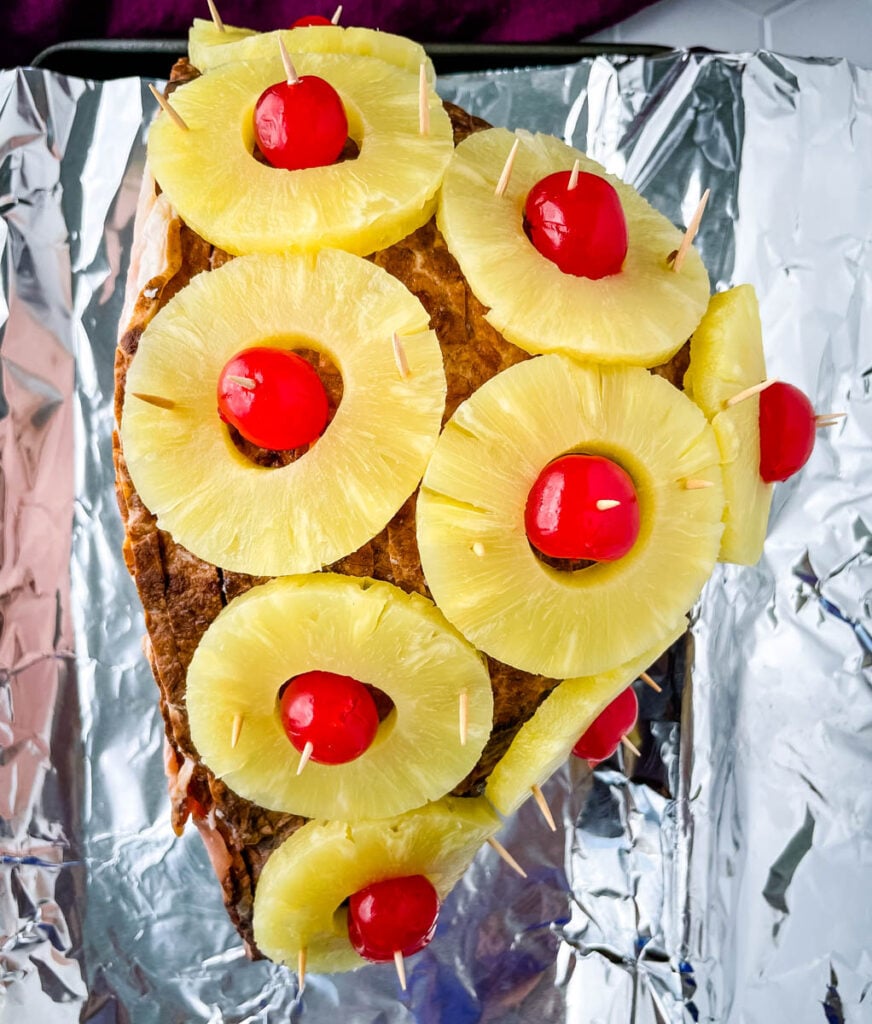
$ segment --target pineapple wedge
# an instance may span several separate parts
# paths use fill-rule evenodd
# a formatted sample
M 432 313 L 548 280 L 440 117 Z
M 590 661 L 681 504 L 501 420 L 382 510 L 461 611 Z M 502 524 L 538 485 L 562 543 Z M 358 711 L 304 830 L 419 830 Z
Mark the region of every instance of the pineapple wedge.
M 351 970 L 369 963 L 355 952 L 348 941 L 346 899 L 367 885 L 393 877 L 424 874 L 443 900 L 467 869 L 481 845 L 502 827 L 498 818 L 483 798 L 444 799 L 393 819 L 354 823 L 311 821 L 298 830 L 268 859 L 258 882 L 254 904 L 254 934 L 258 948 L 273 961 L 296 968 L 299 951 L 306 949 L 308 967 L 317 973 Z
M 433 597 L 448 619 L 477 647 L 510 666 L 554 678 L 595 675 L 632 660 L 670 633 L 698 596 L 715 563 L 722 529 L 723 494 L 718 450 L 712 430 L 699 409 L 669 383 L 638 368 L 586 367 L 555 354 L 515 365 L 495 376 L 459 407 L 443 431 L 424 476 L 417 507 L 417 535 L 423 570 Z M 525 499 L 542 469 L 557 456 L 574 451 L 610 457 L 629 473 L 636 488 L 642 518 L 635 547 L 621 559 L 572 572 L 560 571 L 539 560 L 527 540 L 524 523 Z M 705 489 L 685 489 L 687 478 L 705 479 L 713 485 Z
M 487 782 L 485 796 L 501 814 L 507 816 L 515 812 L 530 795 L 533 786 L 541 786 L 568 758 L 576 742 L 605 707 L 685 632 L 687 623 L 683 615 L 680 623 L 652 647 L 627 663 L 600 675 L 564 680 L 541 704 L 531 719 L 522 726 L 505 755 L 497 764 Z
M 509 340 L 530 353 L 559 352 L 604 363 L 628 363 L 650 367 L 666 361 L 686 342 L 704 312 L 709 296 L 709 278 L 698 254 L 692 248 L 681 272 L 675 274 L 667 262 L 668 253 L 678 248 L 683 234 L 644 200 L 632 187 L 607 174 L 601 166 L 552 136 L 494 129 L 473 134 L 458 146 L 442 185 L 437 223 L 477 298 L 490 309 L 486 319 Z M 556 171 L 570 169 L 577 159 L 581 170 L 605 177 L 616 188 L 628 223 L 629 249 L 621 272 L 595 281 L 566 274 L 535 249 L 524 233 L 523 212 L 527 194 L 536 182 Z M 493 192 L 516 136 L 521 141 L 507 190 L 500 198 Z
M 279 50 L 279 39 L 283 40 L 289 53 L 320 53 L 345 54 L 376 58 L 418 76 L 420 64 L 425 66 L 428 82 L 435 84 L 436 77 L 432 63 L 421 45 L 401 36 L 361 27 L 325 26 L 312 26 L 261 33 L 225 25 L 225 32 L 218 30 L 212 21 L 195 18 L 189 31 L 188 44 L 190 62 L 202 73 L 231 62 L 270 60 Z
M 286 78 L 278 51 L 274 57 L 254 63 L 235 63 L 220 67 L 175 90 L 171 102 L 189 128 L 183 131 L 161 112 L 148 133 L 148 160 L 156 181 L 187 224 L 208 241 L 234 254 L 338 247 L 362 256 L 387 247 L 425 224 L 435 211 L 436 193 L 453 149 L 451 123 L 434 90 L 429 91 L 430 131 L 419 133 L 418 77 L 373 58 L 331 54 L 295 54 L 293 58 L 298 74 L 322 76 L 338 91 L 347 112 L 349 133 L 361 149 L 358 158 L 327 166 L 287 172 L 256 161 L 252 110 L 263 89 Z
M 264 807 L 310 817 L 354 821 L 392 816 L 440 797 L 460 782 L 474 768 L 492 728 L 493 698 L 485 660 L 446 621 L 431 601 L 383 582 L 326 573 L 272 580 L 233 600 L 209 627 L 195 653 L 187 675 L 187 707 L 193 741 L 204 763 L 234 791 Z M 287 738 L 280 720 L 279 690 L 288 679 L 315 668 L 350 676 L 383 690 L 395 706 L 380 726 L 373 744 L 357 759 L 337 766 L 308 762 L 302 775 L 295 774 L 301 756 Z M 468 694 L 469 721 L 466 745 L 461 744 L 458 727 L 460 693 Z M 244 721 L 236 745 L 232 744 L 233 722 L 240 715 Z
M 684 380 L 685 390 L 711 421 L 721 453 L 725 495 L 724 524 L 719 560 L 746 565 L 754 565 L 762 555 L 774 486 L 761 480 L 760 473 L 759 395 L 755 395 L 731 407 L 726 404 L 731 397 L 767 378 L 758 303 L 753 286 L 742 285 L 713 296 L 705 315 L 691 338 L 689 367 Z
M 128 375 L 120 432 L 133 484 L 161 527 L 197 556 L 225 569 L 268 576 L 314 571 L 358 549 L 381 530 L 417 486 L 439 433 L 446 388 L 440 349 L 422 305 L 400 282 L 369 262 L 339 251 L 325 250 L 314 256 L 255 256 L 239 258 L 210 273 L 198 275 L 159 312 L 144 333 Z M 259 344 L 325 351 L 343 376 L 343 397 L 331 424 L 305 455 L 283 468 L 260 468 L 238 451 L 216 411 L 217 380 L 225 363 L 242 349 Z M 399 335 L 409 368 L 407 376 L 398 369 L 392 343 L 393 332 Z M 168 410 L 136 396 L 158 396 L 175 404 Z

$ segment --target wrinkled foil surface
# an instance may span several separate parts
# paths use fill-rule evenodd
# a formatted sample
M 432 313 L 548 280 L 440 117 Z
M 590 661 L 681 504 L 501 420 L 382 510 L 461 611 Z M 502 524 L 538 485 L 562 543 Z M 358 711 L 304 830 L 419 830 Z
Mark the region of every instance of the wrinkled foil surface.
M 293 973 L 269 963 L 249 963 L 226 915 L 199 837 L 191 830 L 177 840 L 169 827 L 157 692 L 139 645 L 144 624 L 121 554 L 122 530 L 114 499 L 111 451 L 113 359 L 147 127 L 155 106 L 140 80 L 93 83 L 29 69 L 0 72 L 0 817 L 0 1015 L 15 1024 L 328 1021 L 378 1022 L 565 1021 L 592 1024 L 872 1020 L 872 786 L 872 637 L 872 74 L 840 60 L 809 62 L 766 54 L 593 59 L 568 68 L 468 75 L 442 81 L 441 92 L 495 124 L 557 133 L 633 183 L 671 220 L 686 224 L 706 186 L 713 190 L 698 243 L 716 288 L 751 281 L 760 296 L 769 371 L 804 388 L 820 412 L 847 412 L 841 424 L 822 432 L 803 474 L 777 487 L 765 555 L 756 568 L 718 566 L 693 614 L 693 647 L 678 646 L 652 669 L 664 693 L 642 692 L 641 760 L 619 756 L 593 771 L 575 761 L 544 788 L 562 826 L 550 833 L 530 800 L 499 838 L 527 868 L 524 882 L 485 848 L 443 909 L 437 940 L 408 963 L 409 992 L 402 995 L 391 966 L 308 980 L 301 999 Z

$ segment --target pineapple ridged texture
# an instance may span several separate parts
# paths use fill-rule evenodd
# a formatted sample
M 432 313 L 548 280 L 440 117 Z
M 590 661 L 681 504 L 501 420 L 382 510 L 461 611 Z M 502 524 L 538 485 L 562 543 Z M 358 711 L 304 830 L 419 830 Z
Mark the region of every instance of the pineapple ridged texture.
M 289 172 L 256 161 L 252 110 L 261 91 L 285 77 L 279 55 L 258 63 L 234 63 L 217 68 L 173 91 L 173 105 L 190 129 L 181 131 L 165 114 L 158 115 L 148 135 L 148 160 L 154 177 L 186 223 L 209 242 L 234 254 L 339 248 L 363 256 L 393 244 L 428 221 L 435 209 L 436 194 L 453 149 L 450 121 L 434 91 L 429 92 L 430 132 L 423 136 L 419 130 L 418 78 L 383 61 L 340 54 L 294 54 L 298 74 L 324 77 L 339 93 L 348 117 L 350 134 L 361 150 L 353 161 Z
M 315 256 L 253 256 L 240 258 L 211 273 L 199 275 L 156 316 L 143 336 L 129 374 L 121 430 L 128 467 L 135 486 L 163 529 L 196 555 L 223 568 L 269 576 L 314 571 L 356 550 L 382 529 L 418 484 L 438 435 L 445 398 L 445 381 L 440 350 L 422 305 L 404 286 L 375 265 L 339 251 L 325 250 Z M 343 374 L 344 393 L 334 419 L 309 452 L 283 468 L 265 470 L 241 455 L 215 411 L 217 381 L 224 363 L 240 350 L 240 338 L 248 345 L 273 344 L 325 351 Z M 399 334 L 411 372 L 406 378 L 398 370 L 392 343 L 393 331 Z M 136 399 L 135 394 L 158 395 L 177 403 L 170 411 Z
M 279 579 L 254 589 L 230 603 L 213 622 L 196 651 L 188 672 L 187 703 L 192 738 L 204 762 L 233 790 L 263 806 L 300 815 L 354 821 L 388 817 L 438 798 L 453 788 L 473 769 L 490 734 L 494 704 L 484 658 L 449 624 L 431 601 L 383 582 L 326 573 Z M 394 710 L 380 726 L 373 744 L 359 758 L 342 765 L 308 764 L 301 776 L 294 774 L 300 757 L 287 738 L 278 713 L 278 691 L 287 680 L 312 668 L 347 675 L 382 689 L 394 702 Z M 466 745 L 461 743 L 458 732 L 459 693 L 469 696 L 469 725 Z M 238 714 L 246 722 L 234 748 L 229 725 Z
M 501 827 L 500 820 L 484 799 L 454 799 L 446 797 L 393 819 L 349 826 L 341 822 L 309 822 L 293 835 L 269 858 L 257 886 L 254 913 L 254 929 L 257 946 L 275 961 L 296 966 L 298 952 L 305 947 L 310 969 L 318 971 L 340 971 L 362 966 L 367 963 L 356 954 L 348 941 L 346 911 L 341 905 L 348 896 L 376 880 L 423 873 L 431 882 L 443 899 L 466 870 L 481 845 Z
M 631 187 L 605 172 L 601 166 L 552 136 L 493 129 L 471 135 L 457 147 L 441 190 L 437 222 L 475 295 L 488 309 L 487 320 L 509 340 L 533 354 L 557 351 L 595 362 L 653 366 L 668 360 L 686 341 L 701 318 L 709 298 L 709 278 L 699 255 L 691 248 L 680 275 L 672 271 L 666 257 L 680 245 L 682 234 Z M 605 177 L 617 190 L 627 221 L 629 247 L 621 272 L 597 281 L 566 274 L 534 248 L 524 232 L 523 213 L 526 196 L 535 183 L 551 173 L 570 168 L 577 158 L 581 170 Z M 495 186 L 516 136 L 521 143 L 506 193 L 496 197 Z
M 717 445 L 712 430 L 699 409 L 666 381 L 639 368 L 584 367 L 554 354 L 514 366 L 493 378 L 458 409 L 443 431 L 425 474 L 418 502 L 417 529 L 422 565 L 434 599 L 449 620 L 476 646 L 505 663 L 556 678 L 593 675 L 629 661 L 672 630 L 692 605 L 715 564 L 722 527 L 723 494 Z M 526 498 L 542 467 L 559 455 L 575 450 L 607 456 L 625 468 L 636 484 L 641 516 L 641 532 L 631 552 L 616 562 L 596 564 L 579 573 L 558 572 L 537 558 L 527 540 L 523 519 Z M 713 485 L 705 490 L 685 490 L 685 478 L 704 478 Z

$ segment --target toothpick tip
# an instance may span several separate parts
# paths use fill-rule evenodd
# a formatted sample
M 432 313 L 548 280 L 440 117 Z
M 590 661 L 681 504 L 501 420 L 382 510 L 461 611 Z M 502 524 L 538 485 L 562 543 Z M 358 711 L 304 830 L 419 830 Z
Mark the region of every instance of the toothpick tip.
M 313 745 L 309 740 L 305 745 L 300 757 L 296 773 L 297 776 L 301 775 L 309 761 L 313 752 Z
M 233 720 L 231 730 L 231 749 L 235 749 L 238 743 L 242 730 L 244 719 L 243 714 L 235 714 Z
M 465 691 L 460 693 L 459 698 L 459 737 L 461 746 L 465 746 L 467 742 L 468 736 L 469 693 Z
M 621 740 L 622 745 L 628 750 L 634 754 L 637 758 L 641 758 L 641 752 L 626 735 Z
M 551 831 L 556 831 L 557 828 L 555 820 L 543 792 L 538 784 L 534 784 L 531 788 L 533 797 Z
M 641 672 L 639 677 L 643 682 L 657 693 L 662 693 L 662 687 L 646 672 Z
M 488 844 L 506 864 L 522 877 L 526 879 L 528 877 L 526 872 L 502 844 L 492 837 L 487 840 Z
M 404 992 L 407 990 L 407 983 L 404 960 L 402 952 L 398 950 L 394 952 L 394 961 L 396 970 L 401 987 Z

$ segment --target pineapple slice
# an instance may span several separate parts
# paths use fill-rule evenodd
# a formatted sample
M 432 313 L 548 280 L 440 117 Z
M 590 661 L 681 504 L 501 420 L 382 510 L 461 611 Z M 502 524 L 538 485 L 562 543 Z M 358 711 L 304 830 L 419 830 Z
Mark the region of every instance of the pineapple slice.
M 232 63 L 195 79 L 173 92 L 172 103 L 189 128 L 183 131 L 161 112 L 148 133 L 148 159 L 155 178 L 184 221 L 206 240 L 234 254 L 338 247 L 362 256 L 387 247 L 425 224 L 435 211 L 436 194 L 453 148 L 451 123 L 435 91 L 429 93 L 430 131 L 419 133 L 418 77 L 372 58 L 330 54 L 296 54 L 293 59 L 299 74 L 323 77 L 338 91 L 347 112 L 350 135 L 361 148 L 357 159 L 291 172 L 265 165 L 254 158 L 253 108 L 262 90 L 286 77 L 278 53 L 271 59 L 253 63 Z
M 272 960 L 295 968 L 300 950 L 306 949 L 308 967 L 317 973 L 351 970 L 369 963 L 353 950 L 348 939 L 345 900 L 365 886 L 389 878 L 420 874 L 428 878 L 443 900 L 471 863 L 479 847 L 502 827 L 498 818 L 483 798 L 454 799 L 446 796 L 439 801 L 389 820 L 366 821 L 350 825 L 338 821 L 306 823 L 269 857 L 258 882 L 254 904 L 254 934 L 258 948 Z
M 669 253 L 678 248 L 683 235 L 631 187 L 605 172 L 603 167 L 551 136 L 494 129 L 473 134 L 458 146 L 443 182 L 438 213 L 438 225 L 477 298 L 490 309 L 486 319 L 509 340 L 532 354 L 555 351 L 599 362 L 653 366 L 668 360 L 688 338 L 705 310 L 709 295 L 709 278 L 698 254 L 692 248 L 680 273 L 675 273 L 666 261 Z M 581 170 L 605 177 L 616 188 L 628 223 L 629 249 L 621 272 L 595 281 L 566 274 L 535 249 L 524 233 L 523 213 L 526 196 L 537 181 L 558 170 L 569 170 L 577 158 Z M 495 187 L 516 135 L 522 140 L 505 195 L 495 196 Z
M 713 432 L 699 409 L 665 380 L 638 368 L 585 367 L 556 354 L 515 365 L 492 378 L 458 409 L 444 429 L 424 476 L 417 507 L 417 535 L 423 570 L 434 599 L 449 620 L 476 646 L 503 662 L 529 672 L 556 678 L 594 675 L 634 659 L 675 628 L 694 601 L 715 564 L 722 527 L 723 495 L 718 451 Z M 635 483 L 641 515 L 640 533 L 634 547 L 623 558 L 572 572 L 560 571 L 539 560 L 528 542 L 523 519 L 527 495 L 542 469 L 557 456 L 575 451 L 606 456 L 621 465 Z M 685 489 L 687 478 L 704 479 L 713 485 L 705 489 Z
M 188 34 L 188 53 L 191 64 L 201 71 L 226 61 L 217 58 L 218 53 L 224 52 L 224 47 L 256 34 L 254 30 L 224 24 L 220 29 L 212 19 L 194 18 L 193 22 Z
M 192 739 L 202 759 L 232 790 L 264 807 L 306 816 L 354 821 L 392 816 L 440 797 L 460 782 L 474 768 L 492 728 L 493 698 L 485 660 L 451 627 L 431 601 L 383 582 L 326 573 L 277 579 L 255 588 L 231 602 L 209 627 L 196 651 L 187 675 L 187 706 Z M 381 725 L 371 746 L 357 759 L 336 766 L 309 762 L 300 776 L 295 773 L 301 757 L 286 736 L 280 718 L 278 692 L 286 680 L 314 668 L 349 676 L 383 690 L 395 705 Z M 468 694 L 468 735 L 464 746 L 458 732 L 458 710 L 461 692 Z M 233 722 L 240 715 L 244 721 L 235 747 L 232 742 Z
M 279 39 L 283 40 L 289 53 L 328 53 L 372 57 L 418 75 L 420 65 L 424 64 L 429 84 L 435 84 L 436 77 L 432 63 L 421 45 L 401 36 L 361 27 L 325 26 L 312 26 L 261 33 L 225 25 L 225 32 L 218 30 L 212 21 L 195 18 L 189 33 L 189 59 L 202 73 L 231 62 L 246 61 L 260 62 L 273 58 L 279 49 Z
M 726 404 L 731 397 L 767 378 L 758 303 L 753 286 L 742 285 L 713 296 L 703 318 L 691 339 L 689 367 L 684 380 L 685 389 L 712 422 L 721 453 L 725 495 L 724 528 L 719 560 L 746 565 L 754 565 L 762 555 L 774 486 L 761 480 L 760 471 L 759 395 L 755 395 L 732 407 Z
M 255 575 L 278 575 L 314 571 L 352 552 L 378 534 L 414 489 L 423 473 L 440 428 L 446 389 L 440 349 L 422 305 L 400 282 L 369 262 L 339 251 L 325 250 L 314 256 L 255 256 L 239 258 L 210 273 L 198 275 L 158 313 L 143 335 L 129 374 L 120 434 L 134 486 L 161 526 L 193 554 L 218 566 Z M 216 382 L 225 363 L 243 348 L 260 344 L 325 351 L 343 376 L 343 397 L 331 424 L 305 455 L 283 468 L 261 468 L 239 452 L 216 411 Z M 410 372 L 397 369 L 392 334 L 399 334 Z M 169 410 L 140 399 L 136 395 L 158 396 L 175 404 Z
M 532 717 L 522 726 L 505 755 L 497 764 L 487 782 L 485 796 L 502 815 L 511 815 L 529 797 L 533 786 L 541 786 L 569 756 L 575 743 L 605 707 L 686 631 L 686 621 L 682 619 L 681 623 L 658 641 L 655 645 L 627 663 L 600 675 L 565 680 L 543 702 Z

